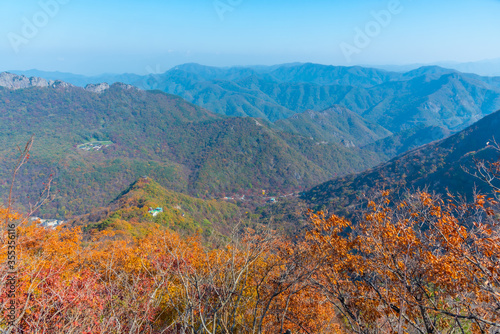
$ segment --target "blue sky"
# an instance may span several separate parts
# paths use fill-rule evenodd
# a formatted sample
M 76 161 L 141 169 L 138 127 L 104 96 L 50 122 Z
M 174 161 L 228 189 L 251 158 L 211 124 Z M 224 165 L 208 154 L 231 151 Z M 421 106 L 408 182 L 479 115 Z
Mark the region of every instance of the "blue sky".
M 384 0 L 159 0 L 1 0 L 0 5 L 0 71 L 34 69 L 90 74 L 130 72 L 134 73 L 163 72 L 175 65 L 190 62 L 219 66 L 311 62 L 334 65 L 431 63 L 441 61 L 464 62 L 500 58 L 500 43 L 498 35 L 500 31 L 500 0 Z

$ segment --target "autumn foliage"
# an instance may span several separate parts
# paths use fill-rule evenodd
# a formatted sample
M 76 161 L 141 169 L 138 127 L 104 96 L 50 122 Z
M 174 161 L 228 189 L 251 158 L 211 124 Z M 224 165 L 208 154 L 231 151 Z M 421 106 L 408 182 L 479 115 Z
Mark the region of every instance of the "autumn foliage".
M 252 232 L 218 247 L 207 245 L 197 237 L 185 238 L 161 228 L 151 229 L 146 237 L 131 239 L 118 238 L 109 232 L 94 233 L 90 238 L 77 229 L 47 229 L 25 224 L 18 227 L 18 306 L 15 332 L 22 333 L 282 333 L 288 329 L 293 333 L 487 333 L 500 327 L 499 234 L 492 205 L 496 202 L 479 195 L 473 204 L 465 205 L 444 202 L 425 193 L 410 194 L 397 205 L 391 205 L 386 192 L 379 203 L 371 202 L 363 220 L 355 224 L 336 216 L 327 217 L 324 213 L 311 214 L 311 229 L 291 241 L 270 231 Z M 5 262 L 6 252 L 3 246 L 0 261 Z M 7 271 L 2 267 L 1 277 L 5 277 Z M 10 221 L 21 218 L 11 214 Z M 2 290 L 2 304 L 7 301 Z
M 289 329 L 308 332 L 319 332 L 332 327 L 332 306 L 322 302 L 323 297 L 316 291 L 308 288 L 308 279 L 312 273 L 304 248 L 294 246 L 271 233 L 250 233 L 241 239 L 216 248 L 203 245 L 199 238 L 181 238 L 178 234 L 156 228 L 141 239 L 118 239 L 108 232 L 94 234 L 88 241 L 78 229 L 46 229 L 32 225 L 18 227 L 18 279 L 17 298 L 18 304 L 16 330 L 20 333 L 229 333 L 269 332 Z M 2 248 L 1 261 L 5 262 L 6 251 Z M 2 301 L 6 307 L 5 291 L 2 291 Z M 7 274 L 2 266 L 2 278 Z
M 427 193 L 419 193 L 409 196 L 395 207 L 390 205 L 386 192 L 380 204 L 371 202 L 363 221 L 356 226 L 341 218 L 334 216 L 327 218 L 321 213 L 312 217 L 314 227 L 307 237 L 312 246 L 311 254 L 320 265 L 314 277 L 316 286 L 333 304 L 349 330 L 358 333 L 449 333 L 453 332 L 484 333 L 500 328 L 500 265 L 498 257 L 500 250 L 499 232 L 491 209 L 485 207 L 487 201 L 482 195 L 471 205 L 457 205 L 434 199 Z M 491 200 L 489 204 L 497 204 Z

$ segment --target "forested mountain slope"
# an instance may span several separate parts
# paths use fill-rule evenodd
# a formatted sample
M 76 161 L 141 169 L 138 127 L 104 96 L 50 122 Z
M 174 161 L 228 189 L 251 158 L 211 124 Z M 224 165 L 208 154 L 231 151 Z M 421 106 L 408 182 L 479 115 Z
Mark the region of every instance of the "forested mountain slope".
M 217 115 L 187 102 L 179 97 L 156 91 L 144 91 L 122 84 L 115 84 L 110 87 L 99 85 L 85 89 L 64 85 L 18 89 L 0 88 L 0 134 L 1 180 L 8 180 L 14 164 L 16 145 L 23 145 L 31 135 L 35 135 L 35 142 L 28 167 L 16 186 L 17 203 L 27 205 L 26 195 L 34 199 L 46 178 L 53 173 L 57 199 L 46 207 L 46 213 L 61 216 L 84 213 L 91 208 L 104 205 L 117 196 L 120 191 L 141 176 L 150 176 L 164 187 L 202 197 L 217 197 L 229 193 L 259 192 L 263 189 L 282 191 L 311 186 L 339 174 L 359 171 L 380 162 L 375 153 L 332 143 L 324 144 L 308 138 L 273 130 L 265 121 L 248 118 L 230 118 Z M 5 181 L 1 186 L 1 197 L 5 198 L 9 181 Z
M 475 168 L 474 159 L 493 161 L 499 158 L 498 153 L 493 144 L 493 140 L 500 137 L 500 111 L 497 111 L 464 130 L 446 139 L 423 146 L 401 155 L 388 162 L 361 173 L 335 179 L 317 186 L 303 194 L 303 198 L 309 206 L 318 209 L 343 210 L 355 202 L 357 197 L 379 189 L 389 189 L 395 191 L 406 189 L 423 188 L 430 185 L 433 191 L 444 194 L 448 191 L 453 194 L 462 194 L 470 199 L 474 188 L 483 193 L 491 192 L 492 189 L 479 179 L 465 172 L 463 167 L 473 173 Z

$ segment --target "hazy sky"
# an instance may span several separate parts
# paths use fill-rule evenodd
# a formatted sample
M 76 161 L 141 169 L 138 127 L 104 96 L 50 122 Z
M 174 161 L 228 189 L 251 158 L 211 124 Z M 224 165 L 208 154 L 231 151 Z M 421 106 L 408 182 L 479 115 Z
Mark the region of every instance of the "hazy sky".
M 163 72 L 175 65 L 190 62 L 221 66 L 310 62 L 339 65 L 427 63 L 441 61 L 456 61 L 461 62 L 500 58 L 500 0 L 225 0 L 0 0 L 0 71 L 34 69 L 90 74 L 129 72 L 143 74 L 150 72 Z

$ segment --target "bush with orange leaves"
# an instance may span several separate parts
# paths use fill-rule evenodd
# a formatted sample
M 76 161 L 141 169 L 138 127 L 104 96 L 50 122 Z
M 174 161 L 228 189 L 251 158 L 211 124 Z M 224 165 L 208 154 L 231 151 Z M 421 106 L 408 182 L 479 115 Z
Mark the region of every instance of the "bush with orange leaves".
M 224 247 L 214 249 L 203 245 L 197 237 L 185 238 L 166 230 L 154 229 L 144 238 L 129 240 L 118 239 L 108 232 L 93 235 L 92 240 L 84 241 L 78 229 L 47 229 L 23 224 L 18 227 L 17 262 L 18 276 L 17 297 L 17 318 L 11 333 L 261 333 L 291 331 L 306 333 L 333 332 L 332 315 L 333 309 L 316 290 L 310 288 L 309 280 L 315 269 L 314 263 L 309 262 L 306 245 L 293 245 L 273 233 L 251 233 L 241 239 L 236 238 Z M 4 306 L 0 328 L 6 328 L 6 310 Z M 1 247 L 0 262 L 6 262 L 6 247 Z M 0 293 L 3 302 L 7 300 L 3 284 Z M 1 266 L 0 275 L 6 274 L 5 266 Z
M 363 221 L 354 226 L 348 221 L 336 216 L 328 218 L 322 213 L 312 215 L 313 229 L 306 234 L 311 246 L 311 255 L 320 266 L 313 279 L 315 285 L 336 309 L 339 315 L 351 332 L 359 333 L 485 333 L 500 329 L 500 236 L 497 224 L 489 205 L 496 205 L 495 201 L 478 195 L 474 204 L 460 206 L 437 199 L 424 192 L 409 195 L 396 206 L 391 206 L 386 191 L 380 204 L 371 203 Z

